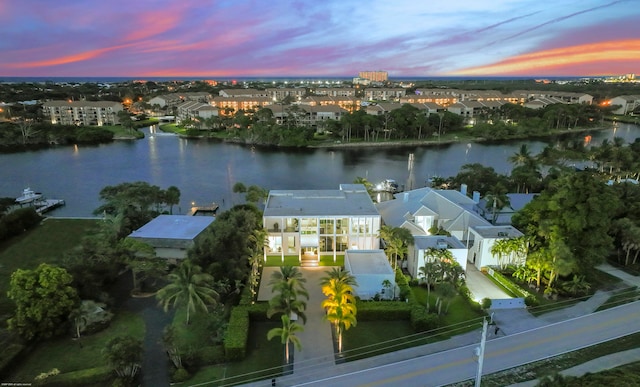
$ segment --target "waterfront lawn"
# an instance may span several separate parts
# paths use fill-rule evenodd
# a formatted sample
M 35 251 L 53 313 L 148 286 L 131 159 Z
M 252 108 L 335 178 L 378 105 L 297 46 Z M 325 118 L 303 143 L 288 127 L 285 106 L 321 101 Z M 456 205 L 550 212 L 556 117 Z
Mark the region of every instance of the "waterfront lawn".
M 110 325 L 107 329 L 89 336 L 84 336 L 79 339 L 73 339 L 69 336 L 50 340 L 37 344 L 35 348 L 17 367 L 8 380 L 23 381 L 32 381 L 39 374 L 56 368 L 63 373 L 97 367 L 106 366 L 102 351 L 108 341 L 117 336 L 131 335 L 143 341 L 145 330 L 145 326 L 142 317 L 133 313 L 124 311 L 117 313 Z
M 284 348 L 278 338 L 267 340 L 267 333 L 271 328 L 281 327 L 281 323 L 273 322 L 262 322 L 252 321 L 250 325 L 250 332 L 247 350 L 247 357 L 241 361 L 206 367 L 201 368 L 188 382 L 189 385 L 197 385 L 204 382 L 208 386 L 231 385 L 248 382 L 255 380 L 270 379 L 281 375 L 284 362 Z
M 0 244 L 0 316 L 9 313 L 13 308 L 13 303 L 6 297 L 11 275 L 16 269 L 33 269 L 42 263 L 59 264 L 62 260 L 65 252 L 79 245 L 81 239 L 97 226 L 97 220 L 89 219 L 56 219 L 48 218 L 37 227 Z

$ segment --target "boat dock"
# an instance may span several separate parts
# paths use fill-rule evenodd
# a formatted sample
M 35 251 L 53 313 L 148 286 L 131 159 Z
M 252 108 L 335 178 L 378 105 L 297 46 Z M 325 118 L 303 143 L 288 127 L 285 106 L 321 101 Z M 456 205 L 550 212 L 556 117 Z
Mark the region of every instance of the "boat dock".
M 197 206 L 193 205 L 189 214 L 189 215 L 194 216 L 215 216 L 219 207 L 219 205 L 215 203 L 211 204 L 213 205 L 207 206 Z
M 34 202 L 34 206 L 37 213 L 43 214 L 54 209 L 65 205 L 65 201 L 61 199 L 45 199 Z

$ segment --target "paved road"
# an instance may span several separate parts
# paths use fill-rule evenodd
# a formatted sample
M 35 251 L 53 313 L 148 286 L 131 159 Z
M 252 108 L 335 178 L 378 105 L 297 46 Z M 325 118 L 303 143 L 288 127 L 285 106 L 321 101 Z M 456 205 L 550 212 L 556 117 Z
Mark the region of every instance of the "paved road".
M 515 367 L 530 362 L 557 355 L 640 331 L 640 301 L 619 307 L 523 332 L 487 341 L 483 373 L 488 374 Z M 295 382 L 282 379 L 278 385 L 333 386 L 439 386 L 458 382 L 474 378 L 478 366 L 474 357 L 474 348 L 478 345 L 471 345 L 431 355 L 368 369 L 355 362 L 349 363 L 351 371 L 341 375 L 329 376 L 316 380 L 303 380 L 299 374 Z

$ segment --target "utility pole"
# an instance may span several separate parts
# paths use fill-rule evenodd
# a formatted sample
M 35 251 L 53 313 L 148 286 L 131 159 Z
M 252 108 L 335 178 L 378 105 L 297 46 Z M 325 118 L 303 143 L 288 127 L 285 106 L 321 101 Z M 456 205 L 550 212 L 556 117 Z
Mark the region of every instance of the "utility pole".
M 482 370 L 483 366 L 484 353 L 485 349 L 486 337 L 488 325 L 486 317 L 483 322 L 483 327 L 481 340 L 480 347 L 476 347 L 476 351 L 478 358 L 478 366 L 476 378 L 475 383 L 475 387 L 480 387 L 481 383 Z

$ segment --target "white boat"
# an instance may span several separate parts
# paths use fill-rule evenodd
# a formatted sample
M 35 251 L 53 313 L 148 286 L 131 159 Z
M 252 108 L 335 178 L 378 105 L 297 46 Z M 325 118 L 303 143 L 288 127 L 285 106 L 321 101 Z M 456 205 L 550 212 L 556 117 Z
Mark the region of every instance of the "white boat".
M 21 196 L 15 199 L 15 202 L 19 204 L 24 204 L 33 202 L 42 198 L 42 194 L 34 191 L 30 188 L 28 187 L 23 190 L 23 191 Z
M 397 193 L 402 192 L 402 188 L 398 185 L 396 181 L 392 179 L 387 179 L 375 185 L 375 191 L 380 192 Z

